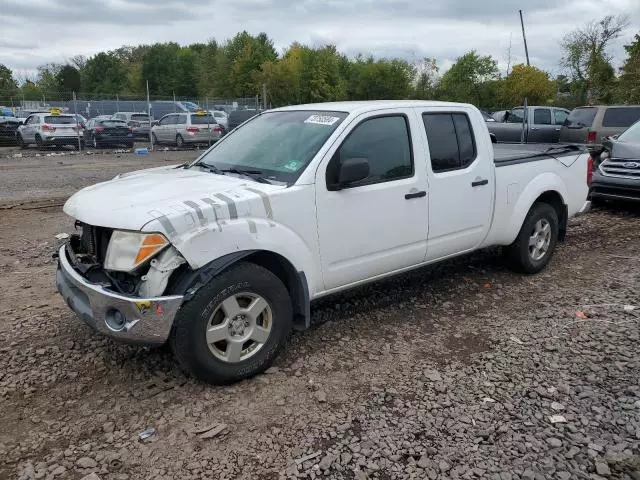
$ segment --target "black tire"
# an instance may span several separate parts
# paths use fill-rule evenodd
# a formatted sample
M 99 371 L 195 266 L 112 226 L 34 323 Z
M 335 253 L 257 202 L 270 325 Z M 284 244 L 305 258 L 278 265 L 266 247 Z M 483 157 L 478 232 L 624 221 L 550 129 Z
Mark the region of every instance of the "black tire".
M 25 149 L 29 146 L 24 142 L 24 140 L 21 134 L 18 133 L 16 137 L 17 141 L 17 143 L 20 149 Z
M 94 149 L 99 149 L 101 146 L 96 137 L 93 133 L 91 136 L 91 144 Z
M 179 133 L 176 137 L 176 147 L 181 148 L 185 147 L 184 146 L 184 140 L 183 138 Z
M 44 144 L 40 135 L 36 134 L 35 137 L 36 146 L 39 148 L 43 148 L 44 146 Z
M 213 384 L 230 384 L 253 376 L 266 370 L 271 364 L 285 344 L 291 330 L 293 314 L 291 300 L 286 288 L 277 276 L 268 270 L 255 264 L 242 262 L 233 266 L 228 270 L 215 277 L 206 285 L 199 289 L 195 295 L 178 313 L 175 319 L 169 341 L 173 353 L 182 366 L 195 377 Z M 259 295 L 267 302 L 272 314 L 272 322 L 270 334 L 260 349 L 247 359 L 232 363 L 222 360 L 214 355 L 206 341 L 205 333 L 211 318 L 223 301 L 233 295 L 245 292 Z
M 557 243 L 559 228 L 558 216 L 556 210 L 550 205 L 546 203 L 536 203 L 531 208 L 525 219 L 516 240 L 512 244 L 505 248 L 505 253 L 510 266 L 517 271 L 528 274 L 534 274 L 540 272 L 548 264 L 552 257 Z M 535 258 L 530 249 L 529 243 L 539 221 L 546 222 L 550 225 L 550 237 L 548 247 L 541 258 Z
M 155 145 L 160 145 L 160 143 L 155 133 L 152 133 L 152 143 Z

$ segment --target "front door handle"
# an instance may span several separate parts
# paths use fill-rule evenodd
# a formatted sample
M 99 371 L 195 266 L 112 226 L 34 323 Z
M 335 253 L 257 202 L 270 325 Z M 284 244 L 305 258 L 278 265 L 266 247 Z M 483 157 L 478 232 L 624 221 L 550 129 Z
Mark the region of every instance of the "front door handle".
M 471 183 L 471 186 L 474 187 L 485 185 L 486 185 L 489 183 L 488 179 L 478 179 L 480 180 L 476 180 Z
M 410 193 L 405 194 L 405 199 L 409 200 L 407 199 L 421 198 L 426 196 L 426 191 L 420 191 L 416 192 Z

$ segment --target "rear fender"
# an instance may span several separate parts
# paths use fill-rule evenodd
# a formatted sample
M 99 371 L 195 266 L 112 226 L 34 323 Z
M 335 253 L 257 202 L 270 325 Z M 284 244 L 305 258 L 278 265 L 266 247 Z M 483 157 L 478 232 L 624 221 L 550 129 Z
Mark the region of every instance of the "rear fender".
M 567 189 L 561 178 L 555 174 L 550 172 L 546 172 L 539 175 L 529 182 L 519 197 L 513 210 L 505 231 L 499 243 L 503 245 L 509 245 L 515 240 L 520 230 L 529 211 L 538 198 L 548 192 L 554 192 L 560 196 L 562 200 L 563 207 L 559 214 L 561 225 L 561 231 L 563 228 L 563 211 L 566 211 L 566 199 L 568 195 Z

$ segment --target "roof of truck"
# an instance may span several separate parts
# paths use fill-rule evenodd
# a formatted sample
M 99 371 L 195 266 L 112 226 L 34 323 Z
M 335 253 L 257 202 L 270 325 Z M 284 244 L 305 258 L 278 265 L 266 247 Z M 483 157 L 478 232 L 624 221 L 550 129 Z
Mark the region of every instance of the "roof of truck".
M 359 101 L 331 102 L 295 105 L 274 109 L 273 111 L 309 110 L 324 111 L 333 111 L 350 113 L 364 111 L 368 111 L 389 108 L 435 107 L 470 106 L 472 105 L 452 102 L 431 101 L 417 100 L 374 100 L 372 101 Z

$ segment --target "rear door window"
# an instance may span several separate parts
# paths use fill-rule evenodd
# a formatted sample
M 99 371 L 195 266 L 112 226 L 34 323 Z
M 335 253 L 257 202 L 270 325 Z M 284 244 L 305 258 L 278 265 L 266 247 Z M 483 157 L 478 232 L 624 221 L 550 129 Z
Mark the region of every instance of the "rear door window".
M 550 109 L 545 109 L 538 108 L 534 110 L 534 124 L 543 125 L 549 125 L 552 123 L 551 118 L 551 113 Z
M 640 119 L 640 107 L 619 107 L 615 108 L 607 108 L 604 115 L 602 123 L 603 127 L 628 127 Z
M 591 127 L 595 118 L 598 109 L 595 107 L 583 107 L 572 110 L 566 120 L 565 125 L 570 128 L 574 128 Z
M 429 145 L 432 169 L 435 173 L 443 172 L 465 168 L 472 163 L 476 156 L 476 149 L 473 131 L 468 116 L 463 113 L 431 113 L 422 115 Z
M 185 114 L 181 114 L 174 117 L 177 119 L 175 123 L 180 125 L 188 123 L 187 122 L 187 115 Z

